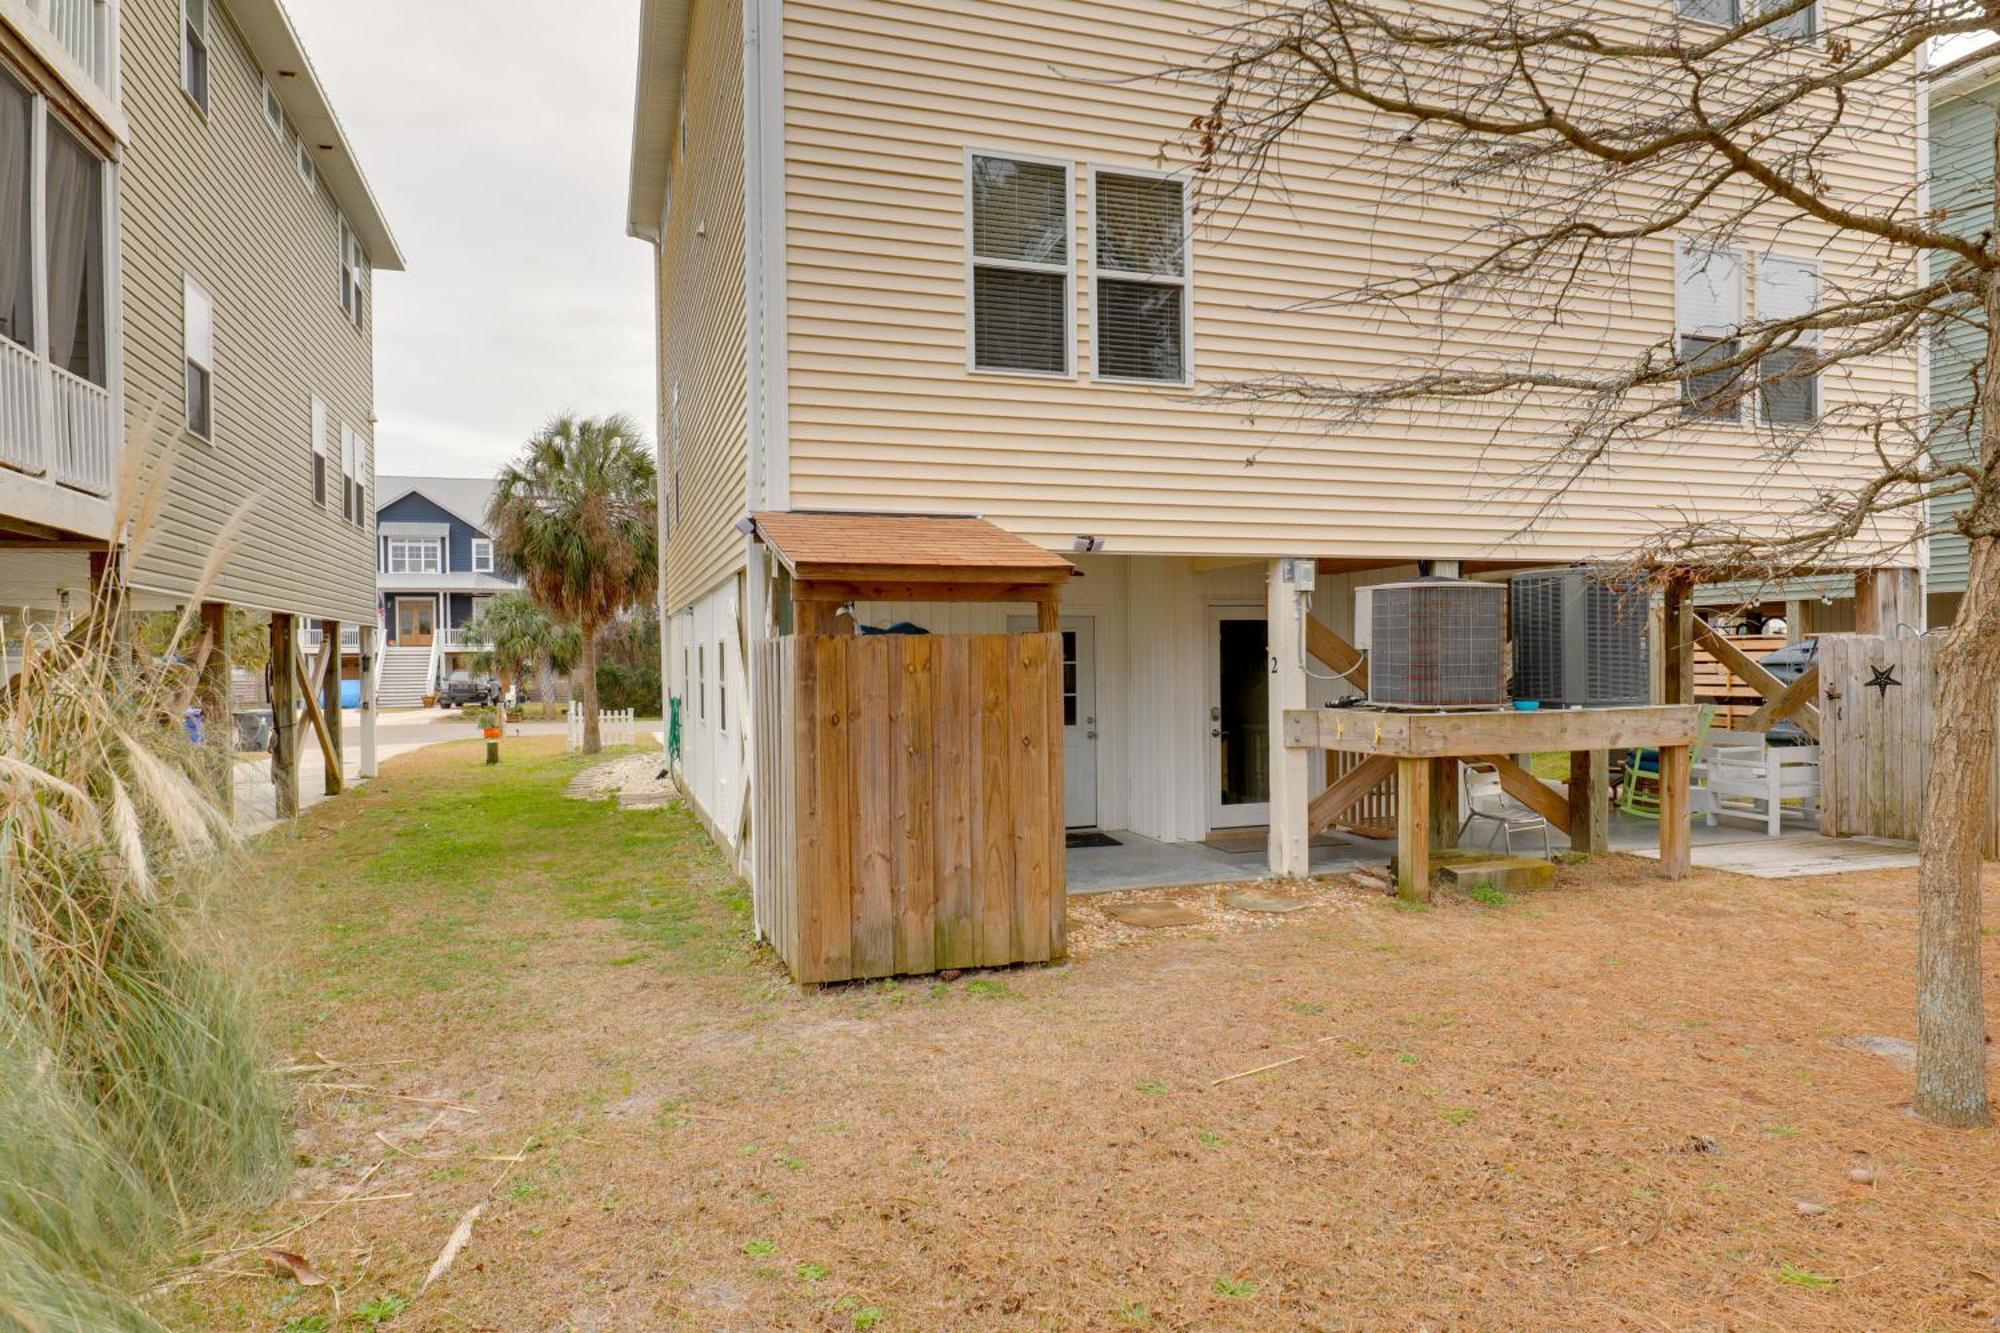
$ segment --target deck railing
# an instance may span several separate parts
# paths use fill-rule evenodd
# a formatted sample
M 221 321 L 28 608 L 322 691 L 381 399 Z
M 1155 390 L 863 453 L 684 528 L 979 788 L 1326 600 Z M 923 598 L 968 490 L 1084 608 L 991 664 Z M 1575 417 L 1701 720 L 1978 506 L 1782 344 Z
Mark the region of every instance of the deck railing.
M 491 649 L 491 644 L 468 633 L 464 627 L 446 627 L 441 632 L 442 646 L 449 651 L 487 651 Z
M 301 635 L 301 651 L 309 655 L 319 652 L 324 642 L 324 631 L 321 623 L 315 622 L 306 626 Z M 360 629 L 356 626 L 343 626 L 340 638 L 341 653 L 346 654 L 358 654 L 360 650 Z
M 43 365 L 28 349 L 4 337 L 0 337 L 0 464 L 33 474 L 41 474 L 46 468 L 39 390 Z
M 110 391 L 57 367 L 49 366 L 57 481 L 98 496 L 111 493 L 116 471 L 116 434 Z

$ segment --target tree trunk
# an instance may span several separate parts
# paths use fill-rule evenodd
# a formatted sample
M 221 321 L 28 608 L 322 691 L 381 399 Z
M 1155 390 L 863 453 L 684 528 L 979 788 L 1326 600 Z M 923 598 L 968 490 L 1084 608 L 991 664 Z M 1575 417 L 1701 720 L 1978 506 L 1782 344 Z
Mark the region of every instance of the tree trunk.
M 537 672 L 538 692 L 540 696 L 542 717 L 546 720 L 553 716 L 554 696 L 554 673 L 549 656 L 545 653 L 539 656 L 537 663 Z
M 508 710 L 507 701 L 512 687 L 513 673 L 509 668 L 503 667 L 498 670 L 499 697 L 496 704 L 498 725 L 503 728 L 508 724 Z
M 580 679 L 578 689 L 583 708 L 584 732 L 583 753 L 596 755 L 602 749 L 596 676 L 597 659 L 596 624 L 586 621 L 581 626 Z

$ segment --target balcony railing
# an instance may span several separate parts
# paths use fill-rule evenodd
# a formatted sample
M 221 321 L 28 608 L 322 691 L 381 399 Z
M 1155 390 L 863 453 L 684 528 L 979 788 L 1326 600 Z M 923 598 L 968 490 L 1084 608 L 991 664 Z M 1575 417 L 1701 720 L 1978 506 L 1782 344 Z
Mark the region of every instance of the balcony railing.
M 449 651 L 489 651 L 492 645 L 488 642 L 470 635 L 464 627 L 448 628 L 443 629 L 441 636 L 442 646 Z
M 301 635 L 301 651 L 308 655 L 317 654 L 324 644 L 324 629 L 320 623 L 314 622 L 306 626 Z M 360 630 L 358 626 L 342 626 L 340 638 L 340 646 L 342 654 L 360 654 Z
M 30 11 L 38 15 L 61 46 L 106 94 L 111 91 L 111 58 L 110 5 L 107 0 L 26 0 Z
M 48 475 L 54 482 L 101 497 L 111 492 L 117 472 L 118 434 L 112 398 L 106 389 L 68 373 L 6 339 L 0 337 L 0 463 L 33 475 Z

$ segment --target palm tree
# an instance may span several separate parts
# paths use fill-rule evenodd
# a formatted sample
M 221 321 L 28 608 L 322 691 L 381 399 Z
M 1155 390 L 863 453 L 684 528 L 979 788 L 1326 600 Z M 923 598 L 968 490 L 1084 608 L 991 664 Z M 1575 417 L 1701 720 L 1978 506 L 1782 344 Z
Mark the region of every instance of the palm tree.
M 487 515 L 498 555 L 522 574 L 531 597 L 556 618 L 575 625 L 579 633 L 586 754 L 601 750 L 596 679 L 598 631 L 622 611 L 651 599 L 657 583 L 656 473 L 652 455 L 636 425 L 627 417 L 582 418 L 566 415 L 553 420 L 527 444 L 521 456 L 502 471 Z
M 497 673 L 503 695 L 499 713 L 502 726 L 506 721 L 505 700 L 514 685 L 536 671 L 540 679 L 545 716 L 549 707 L 549 675 L 556 670 L 568 670 L 579 655 L 579 635 L 574 627 L 558 621 L 525 593 L 502 594 L 486 601 L 465 628 L 470 639 L 490 646 L 476 658 L 480 669 Z

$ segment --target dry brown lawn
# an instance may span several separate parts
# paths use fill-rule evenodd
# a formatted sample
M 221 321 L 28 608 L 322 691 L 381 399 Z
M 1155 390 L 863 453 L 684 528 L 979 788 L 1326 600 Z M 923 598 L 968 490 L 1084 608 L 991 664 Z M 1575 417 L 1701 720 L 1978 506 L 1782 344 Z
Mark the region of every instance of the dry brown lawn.
M 1671 885 L 1647 863 L 1615 857 L 1565 872 L 1557 889 L 1496 905 L 1453 899 L 1416 913 L 1344 882 L 1313 886 L 1310 910 L 1155 933 L 1112 926 L 1089 900 L 1075 903 L 1070 965 L 796 993 L 746 940 L 742 899 L 686 813 L 561 801 L 574 765 L 540 742 L 516 742 L 497 774 L 461 745 L 410 756 L 359 797 L 320 808 L 265 852 L 252 919 L 273 962 L 265 981 L 287 1056 L 298 1071 L 298 1174 L 286 1199 L 216 1235 L 201 1270 L 160 1298 L 162 1316 L 190 1328 L 598 1329 L 1993 1328 L 2000 1310 L 2000 1139 L 1928 1128 L 1907 1114 L 1908 1069 L 1864 1041 L 1911 1036 L 1912 883 L 1907 873 L 1774 883 L 1708 873 Z M 305 1289 L 238 1247 L 278 1234 L 331 1283 Z M 455 1226 L 483 1201 L 470 1241 L 435 1286 L 418 1290 Z

